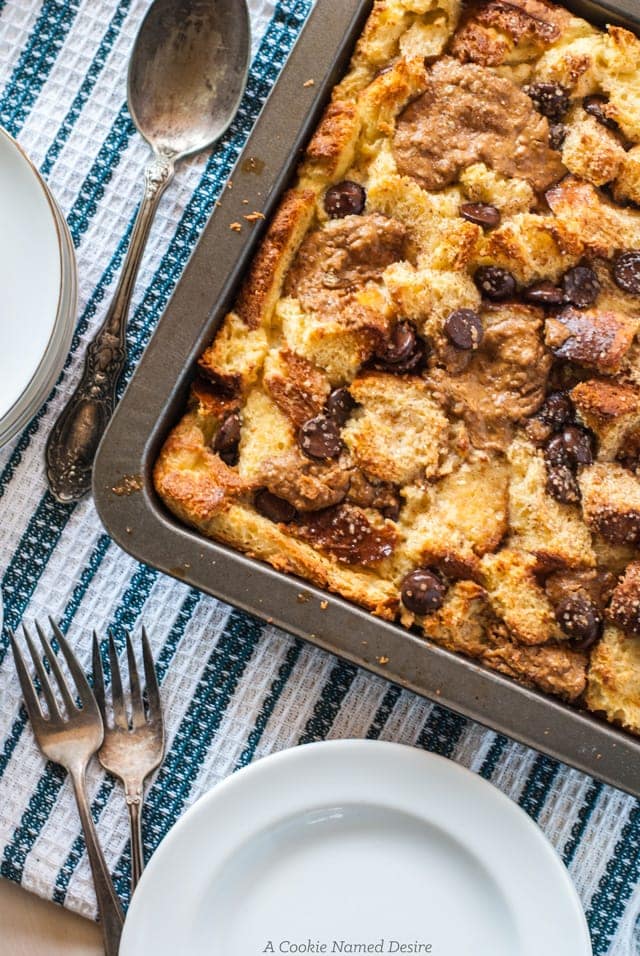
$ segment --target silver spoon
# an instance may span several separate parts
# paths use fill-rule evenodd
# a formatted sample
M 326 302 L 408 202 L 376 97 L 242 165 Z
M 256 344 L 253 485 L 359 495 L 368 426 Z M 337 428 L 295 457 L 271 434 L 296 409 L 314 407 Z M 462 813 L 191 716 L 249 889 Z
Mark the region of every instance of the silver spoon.
M 128 106 L 135 125 L 154 152 L 145 169 L 145 188 L 118 285 L 104 323 L 88 347 L 82 378 L 50 433 L 46 450 L 47 475 L 51 491 L 60 502 L 75 502 L 90 490 L 92 468 L 97 447 L 115 406 L 117 385 L 126 361 L 126 326 L 131 296 L 149 231 L 162 194 L 174 175 L 176 162 L 213 144 L 227 129 L 236 113 L 246 82 L 250 50 L 250 26 L 246 0 L 154 0 L 142 23 L 133 48 L 128 75 Z

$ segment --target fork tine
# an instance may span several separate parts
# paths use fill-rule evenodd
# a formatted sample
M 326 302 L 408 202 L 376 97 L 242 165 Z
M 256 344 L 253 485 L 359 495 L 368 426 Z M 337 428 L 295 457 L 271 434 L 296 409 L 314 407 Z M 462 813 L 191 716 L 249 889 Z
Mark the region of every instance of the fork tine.
M 43 649 L 45 656 L 56 679 L 68 715 L 71 715 L 76 710 L 76 706 L 69 690 L 68 685 L 60 666 L 57 658 L 46 636 L 39 623 L 36 620 L 35 624 Z
M 132 643 L 128 632 L 126 638 L 126 644 L 130 683 L 131 703 L 132 729 L 135 730 L 145 726 L 146 721 L 136 660 Z
M 111 681 L 112 697 L 114 720 L 116 726 L 124 730 L 128 730 L 128 721 L 124 704 L 124 698 L 118 658 L 113 635 L 109 632 L 109 654 L 111 673 Z
M 37 650 L 29 632 L 25 624 L 22 625 L 25 639 L 34 665 L 36 670 L 44 697 L 45 697 L 50 718 L 58 719 L 62 719 L 54 692 L 53 692 L 50 681 L 43 664 L 41 657 Z
M 86 676 L 76 657 L 58 626 L 51 616 L 49 621 L 57 641 L 65 658 L 70 673 L 74 680 L 83 708 L 88 708 L 95 707 L 95 699 L 93 693 Z
M 93 688 L 95 697 L 105 725 L 107 720 L 105 690 L 104 673 L 98 638 L 95 629 L 93 633 L 92 650 Z
M 149 714 L 152 720 L 157 720 L 161 719 L 161 701 L 156 672 L 146 629 L 142 627 L 142 637 L 143 659 Z
M 35 690 L 32 680 L 13 632 L 9 631 L 15 665 L 17 671 L 26 710 L 33 727 L 35 733 L 37 734 L 41 726 L 45 721 Z

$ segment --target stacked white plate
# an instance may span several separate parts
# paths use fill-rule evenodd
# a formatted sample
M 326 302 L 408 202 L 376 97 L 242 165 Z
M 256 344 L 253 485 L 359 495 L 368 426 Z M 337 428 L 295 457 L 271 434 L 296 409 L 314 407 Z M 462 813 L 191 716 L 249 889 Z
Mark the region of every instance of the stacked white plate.
M 47 397 L 62 368 L 73 334 L 77 300 L 76 266 L 73 245 L 65 222 L 49 190 L 30 160 L 12 137 L 0 127 L 0 213 L 2 220 L 0 231 L 0 445 L 4 444 L 25 426 Z

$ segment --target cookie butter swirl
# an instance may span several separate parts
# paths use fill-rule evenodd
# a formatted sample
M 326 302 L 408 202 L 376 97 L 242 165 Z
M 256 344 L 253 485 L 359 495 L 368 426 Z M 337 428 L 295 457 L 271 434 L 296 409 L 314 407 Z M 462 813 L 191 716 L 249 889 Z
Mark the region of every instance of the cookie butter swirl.
M 440 189 L 455 182 L 462 170 L 478 161 L 506 176 L 527 180 L 536 191 L 542 191 L 560 179 L 565 171 L 559 156 L 549 145 L 549 128 L 547 119 L 536 111 L 530 98 L 510 81 L 477 64 L 462 64 L 452 58 L 444 58 L 429 68 L 425 93 L 408 105 L 398 118 L 393 146 L 398 171 L 415 179 L 426 189 Z
M 329 221 L 323 228 L 309 234 L 303 242 L 286 280 L 285 293 L 298 298 L 305 309 L 311 312 L 325 312 L 330 315 L 351 311 L 352 322 L 363 310 L 354 299 L 354 293 L 368 282 L 378 280 L 386 266 L 405 257 L 406 229 L 401 223 L 379 214 L 361 216 L 353 215 Z

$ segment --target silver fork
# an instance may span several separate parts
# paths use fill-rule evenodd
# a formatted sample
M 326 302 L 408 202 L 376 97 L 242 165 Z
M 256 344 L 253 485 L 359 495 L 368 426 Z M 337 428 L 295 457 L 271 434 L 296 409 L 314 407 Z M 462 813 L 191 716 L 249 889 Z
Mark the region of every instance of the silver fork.
M 94 695 L 82 670 L 64 637 L 51 618 L 50 623 L 74 683 L 80 703 L 78 708 L 57 659 L 40 625 L 35 622 L 45 658 L 54 677 L 52 682 L 27 628 L 23 626 L 25 639 L 36 671 L 47 710 L 45 714 L 14 634 L 10 634 L 15 663 L 27 712 L 39 747 L 48 759 L 64 767 L 72 780 L 94 882 L 101 923 L 106 956 L 117 956 L 124 917 L 97 836 L 86 791 L 86 766 L 103 742 L 103 723 Z M 53 685 L 57 686 L 58 695 L 64 705 L 62 709 Z
M 156 674 L 147 635 L 143 627 L 142 632 L 143 663 L 146 685 L 146 710 L 131 639 L 127 633 L 126 640 L 130 690 L 128 715 L 117 653 L 113 637 L 109 633 L 109 653 L 113 723 L 108 719 L 103 668 L 97 634 L 93 635 L 93 665 L 94 689 L 104 726 L 104 741 L 98 753 L 98 758 L 104 769 L 120 780 L 124 788 L 129 817 L 131 840 L 131 893 L 135 890 L 144 866 L 144 860 L 141 827 L 141 816 L 145 780 L 162 762 L 164 751 L 164 730 L 160 696 Z

